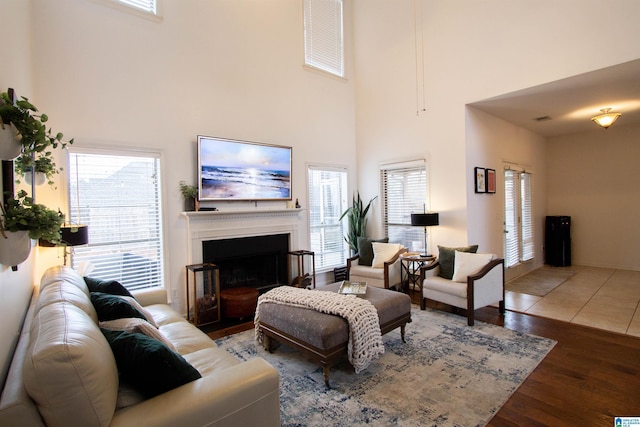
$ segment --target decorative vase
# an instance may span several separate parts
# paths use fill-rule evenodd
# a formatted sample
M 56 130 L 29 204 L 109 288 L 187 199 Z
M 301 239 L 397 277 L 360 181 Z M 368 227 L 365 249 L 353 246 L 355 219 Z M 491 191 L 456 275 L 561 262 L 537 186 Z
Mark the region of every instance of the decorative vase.
M 21 231 L 10 232 L 12 231 L 5 231 L 6 238 L 0 233 L 0 264 L 7 266 L 16 266 L 26 260 L 29 256 L 32 244 L 27 231 Z
M 185 198 L 184 201 L 184 211 L 187 212 L 194 211 L 198 211 L 199 209 L 199 201 L 195 198 Z
M 46 176 L 44 173 L 40 172 L 36 172 L 34 173 L 30 172 L 26 172 L 24 176 L 25 181 L 28 185 L 32 185 L 34 182 L 36 186 L 42 185 L 46 182 L 47 182 Z
M 18 132 L 15 126 L 12 124 L 0 124 L 0 160 L 13 160 L 20 155 L 21 147 L 18 136 Z

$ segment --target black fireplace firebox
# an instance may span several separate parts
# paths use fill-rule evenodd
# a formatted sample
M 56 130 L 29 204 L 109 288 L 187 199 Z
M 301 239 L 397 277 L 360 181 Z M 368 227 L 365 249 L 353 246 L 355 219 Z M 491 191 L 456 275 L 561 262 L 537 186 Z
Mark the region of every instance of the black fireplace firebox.
M 211 240 L 203 241 L 203 262 L 216 264 L 219 268 L 220 288 L 225 289 L 240 287 L 253 287 L 263 292 L 277 286 L 285 285 L 288 281 L 287 254 L 289 250 L 289 234 L 277 234 L 275 235 L 253 236 L 249 237 Z

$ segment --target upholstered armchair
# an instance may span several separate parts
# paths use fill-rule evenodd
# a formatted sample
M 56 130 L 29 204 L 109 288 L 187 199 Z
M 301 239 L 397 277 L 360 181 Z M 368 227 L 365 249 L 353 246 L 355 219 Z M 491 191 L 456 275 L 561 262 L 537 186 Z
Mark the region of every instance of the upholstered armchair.
M 361 247 L 358 254 L 352 257 L 347 260 L 347 275 L 350 281 L 362 281 L 371 286 L 388 289 L 401 287 L 401 262 L 400 255 L 408 250 L 399 244 L 393 244 L 377 242 L 371 242 L 373 253 L 373 259 L 367 263 L 367 251 Z
M 504 269 L 504 260 L 492 254 L 480 254 L 461 252 L 456 251 L 453 275 L 449 278 L 442 276 L 440 261 L 421 268 L 419 281 L 422 285 L 422 292 L 421 309 L 425 310 L 427 300 L 436 301 L 467 310 L 467 322 L 469 326 L 474 326 L 474 313 L 476 309 L 494 304 L 498 304 L 500 314 L 504 314 L 505 310 Z

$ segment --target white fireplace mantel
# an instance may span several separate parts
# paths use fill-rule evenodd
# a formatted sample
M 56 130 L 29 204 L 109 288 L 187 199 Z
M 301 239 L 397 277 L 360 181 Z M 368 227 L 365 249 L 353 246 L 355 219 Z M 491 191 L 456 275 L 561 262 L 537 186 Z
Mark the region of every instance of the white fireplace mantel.
M 188 251 L 187 256 L 189 264 L 203 263 L 202 242 L 209 240 L 249 237 L 253 236 L 288 233 L 290 237 L 290 250 L 302 249 L 299 239 L 299 229 L 302 224 L 304 209 L 254 209 L 231 211 L 212 211 L 182 212 L 187 221 L 187 245 Z

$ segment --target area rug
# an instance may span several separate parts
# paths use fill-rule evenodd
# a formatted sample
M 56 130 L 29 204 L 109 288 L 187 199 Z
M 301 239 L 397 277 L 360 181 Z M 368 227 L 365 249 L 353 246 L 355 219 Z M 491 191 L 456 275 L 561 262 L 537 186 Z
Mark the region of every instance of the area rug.
M 543 266 L 521 277 L 506 283 L 505 288 L 508 291 L 543 297 L 570 278 L 575 274 L 580 271 L 581 267 L 559 267 Z
M 555 342 L 548 339 L 524 334 L 478 321 L 474 327 L 467 326 L 465 317 L 429 309 L 423 311 L 414 306 L 411 323 L 406 328 L 406 344 L 401 341 L 399 329 L 384 335 L 385 353 L 360 374 L 356 375 L 346 359 L 332 368 L 330 375 L 331 390 L 325 387 L 322 367 L 297 351 L 281 344 L 270 354 L 255 344 L 253 329 L 216 340 L 217 344 L 242 360 L 258 356 L 263 357 L 280 372 L 281 422 L 283 426 L 351 426 L 365 424 L 376 426 L 481 426 L 486 424 L 553 347 Z

